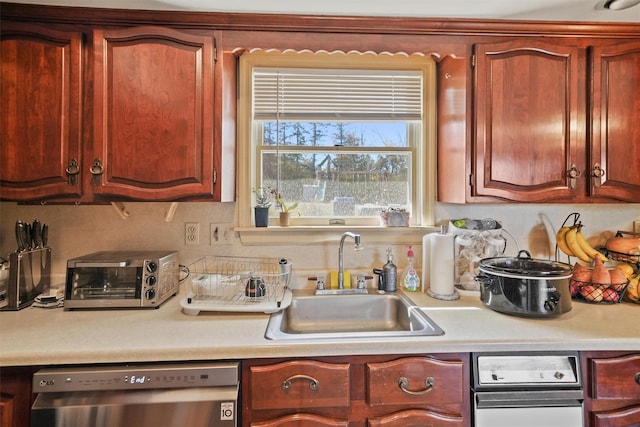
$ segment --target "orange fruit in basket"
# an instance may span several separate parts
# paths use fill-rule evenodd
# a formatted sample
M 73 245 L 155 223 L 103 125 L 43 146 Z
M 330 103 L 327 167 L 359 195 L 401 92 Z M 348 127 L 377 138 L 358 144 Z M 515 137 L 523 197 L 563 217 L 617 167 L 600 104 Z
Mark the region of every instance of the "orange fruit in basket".
M 634 273 L 634 269 L 631 265 L 624 263 L 620 263 L 615 266 L 615 270 L 616 269 L 623 273 L 624 276 L 628 279 L 632 277 Z

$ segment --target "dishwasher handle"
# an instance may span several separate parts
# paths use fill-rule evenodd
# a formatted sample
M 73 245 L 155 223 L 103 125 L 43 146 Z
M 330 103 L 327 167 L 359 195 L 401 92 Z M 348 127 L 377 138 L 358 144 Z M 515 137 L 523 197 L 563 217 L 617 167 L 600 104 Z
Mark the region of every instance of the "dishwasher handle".
M 581 406 L 584 399 L 584 394 L 582 390 L 578 389 L 574 390 L 545 390 L 523 391 L 512 391 L 478 392 L 475 393 L 475 401 L 477 409 L 484 408 L 513 407 L 529 407 L 552 406 L 562 407 L 573 406 Z

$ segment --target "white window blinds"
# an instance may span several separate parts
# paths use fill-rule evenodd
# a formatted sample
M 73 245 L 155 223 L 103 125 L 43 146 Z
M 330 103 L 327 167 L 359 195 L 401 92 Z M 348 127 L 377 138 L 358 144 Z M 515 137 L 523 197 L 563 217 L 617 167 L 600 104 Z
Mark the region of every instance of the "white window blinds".
M 271 121 L 281 120 L 290 121 L 368 121 L 372 120 L 399 121 L 422 120 L 423 91 L 422 72 L 409 70 L 378 70 L 291 68 L 262 68 L 256 67 L 253 71 L 253 116 L 254 120 Z

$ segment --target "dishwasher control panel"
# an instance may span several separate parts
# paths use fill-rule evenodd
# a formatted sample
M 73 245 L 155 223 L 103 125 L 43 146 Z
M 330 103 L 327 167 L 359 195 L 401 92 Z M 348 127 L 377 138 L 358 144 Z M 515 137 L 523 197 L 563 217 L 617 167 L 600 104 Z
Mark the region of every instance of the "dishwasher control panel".
M 474 386 L 479 389 L 486 388 L 496 389 L 507 388 L 530 388 L 543 387 L 547 388 L 581 386 L 578 354 L 556 353 L 523 353 L 503 354 L 482 353 L 474 355 Z
M 89 390 L 129 390 L 207 387 L 236 386 L 239 381 L 239 365 L 235 362 L 229 363 L 202 363 L 114 366 L 83 367 L 42 369 L 33 375 L 33 393 L 62 392 Z

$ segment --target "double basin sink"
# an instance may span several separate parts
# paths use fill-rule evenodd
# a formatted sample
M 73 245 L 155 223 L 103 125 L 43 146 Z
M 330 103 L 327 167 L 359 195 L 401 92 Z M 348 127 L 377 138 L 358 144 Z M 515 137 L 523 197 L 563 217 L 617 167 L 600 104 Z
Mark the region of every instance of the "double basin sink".
M 371 290 L 364 294 L 315 295 L 314 290 L 308 289 L 294 289 L 291 303 L 287 308 L 270 315 L 265 337 L 272 340 L 292 340 L 397 337 L 412 337 L 441 335 L 445 332 L 405 295 L 399 292 L 379 294 Z

